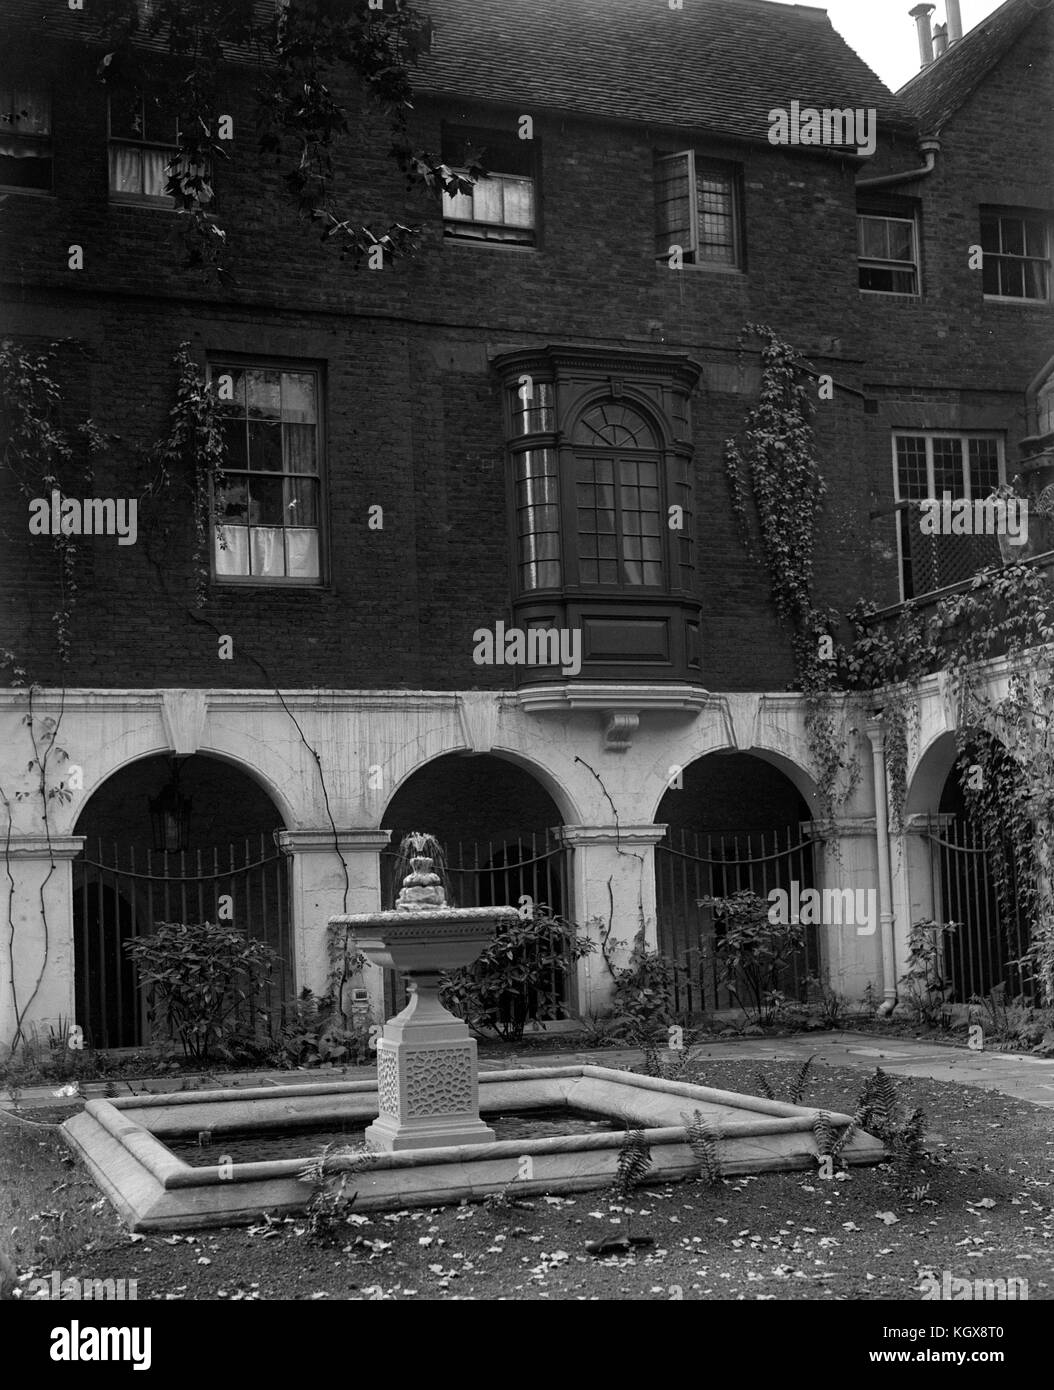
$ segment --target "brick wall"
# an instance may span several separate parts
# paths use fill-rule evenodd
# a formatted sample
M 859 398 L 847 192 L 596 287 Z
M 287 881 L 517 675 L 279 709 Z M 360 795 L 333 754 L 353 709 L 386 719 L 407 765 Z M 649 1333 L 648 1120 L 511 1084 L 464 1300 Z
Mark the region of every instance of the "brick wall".
M 1006 430 L 1010 444 L 1023 430 L 1023 388 L 1049 354 L 1050 309 L 985 303 L 965 249 L 978 240 L 977 201 L 1053 205 L 1048 91 L 1052 16 L 1044 17 L 946 130 L 936 174 L 922 184 L 924 298 L 880 300 L 856 290 L 854 168 L 805 153 L 714 145 L 712 153 L 742 162 L 748 274 L 673 271 L 653 261 L 652 160 L 686 141 L 645 130 L 538 115 L 544 236 L 538 251 L 444 243 L 438 207 L 407 193 L 383 156 L 388 142 L 362 119 L 368 156 L 341 171 L 363 217 L 405 217 L 424 225 L 418 256 L 379 273 L 344 265 L 278 199 L 279 172 L 239 158 L 253 125 L 245 74 L 232 73 L 229 105 L 238 138 L 216 182 L 239 282 L 220 294 L 180 272 L 170 212 L 108 205 L 105 95 L 94 76 L 98 54 L 57 47 L 54 69 L 55 196 L 10 195 L 2 206 L 4 319 L 12 333 L 47 337 L 72 332 L 87 345 L 71 391 L 118 440 L 96 461 L 93 496 L 120 496 L 145 482 L 142 452 L 163 426 L 175 386 L 171 355 L 182 338 L 199 354 L 236 352 L 312 361 L 326 377 L 328 585 L 315 591 L 213 587 L 206 608 L 193 610 L 192 523 L 180 480 L 164 505 L 143 516 L 136 547 L 88 539 L 73 644 L 72 680 L 81 685 L 503 687 L 510 670 L 473 666 L 471 631 L 507 616 L 510 597 L 501 408 L 487 355 L 542 341 L 665 346 L 704 364 L 694 408 L 699 597 L 703 605 L 703 682 L 714 689 L 783 688 L 794 679 L 785 635 L 774 617 L 764 567 L 745 553 L 734 531 L 722 461 L 723 441 L 741 427 L 754 382 L 737 368 L 736 345 L 744 323 L 766 321 L 798 345 L 815 368 L 880 400 L 877 416 L 848 392 L 817 406 L 817 448 L 829 491 L 816 560 L 818 602 L 846 607 L 860 593 L 891 603 L 897 596 L 889 522 L 871 522 L 871 507 L 891 499 L 890 429 L 917 416 Z M 20 529 L 24 506 L 4 476 L 0 488 L 5 543 L 4 588 L 16 598 L 0 619 L 0 644 L 18 652 L 38 680 L 57 679 L 51 619 L 56 603 L 51 547 Z M 421 142 L 438 148 L 442 108 L 421 104 Z M 903 143 L 876 158 L 875 171 L 915 165 L 917 154 Z M 216 632 L 234 637 L 234 661 L 218 661 Z M 85 270 L 66 269 L 66 247 L 84 246 Z M 384 506 L 384 531 L 367 529 L 369 505 Z

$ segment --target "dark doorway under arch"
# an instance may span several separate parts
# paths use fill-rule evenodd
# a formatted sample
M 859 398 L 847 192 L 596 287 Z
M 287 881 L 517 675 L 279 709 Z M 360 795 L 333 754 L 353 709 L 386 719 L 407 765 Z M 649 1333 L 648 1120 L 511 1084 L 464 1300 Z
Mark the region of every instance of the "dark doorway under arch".
M 275 833 L 284 823 L 268 794 L 245 771 L 218 759 L 202 755 L 180 761 L 179 787 L 190 802 L 186 849 L 171 853 L 154 849 L 149 806 L 171 780 L 172 766 L 168 757 L 149 757 L 113 773 L 90 797 L 77 820 L 74 833 L 85 837 L 85 849 L 72 866 L 76 1017 L 90 1046 L 137 1047 L 151 1041 L 146 1002 L 124 945 L 129 939 L 149 934 L 158 921 L 228 921 L 247 936 L 265 941 L 277 952 L 278 964 L 272 980 L 269 1007 L 276 1011 L 292 992 L 292 959 L 287 862 L 276 844 Z

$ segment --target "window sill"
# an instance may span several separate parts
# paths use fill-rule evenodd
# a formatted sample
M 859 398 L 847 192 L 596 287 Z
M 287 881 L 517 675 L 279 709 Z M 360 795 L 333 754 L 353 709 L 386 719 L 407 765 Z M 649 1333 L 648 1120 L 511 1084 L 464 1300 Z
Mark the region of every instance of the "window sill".
M 728 266 L 690 261 L 684 261 L 682 265 L 676 268 L 669 265 L 669 256 L 655 257 L 656 267 L 674 273 L 689 271 L 716 274 L 731 277 L 747 278 L 746 270 L 738 266 Z
M 235 590 L 261 592 L 296 592 L 320 594 L 334 592 L 333 586 L 324 581 L 308 580 L 261 580 L 253 578 L 242 579 L 213 576 L 210 581 L 210 589 Z
M 1052 302 L 1050 298 L 1038 299 L 1009 296 L 986 295 L 983 296 L 985 303 L 1010 305 L 1020 307 L 1042 308 L 1050 306 Z
M 862 295 L 872 296 L 879 298 L 905 300 L 903 299 L 917 300 L 921 301 L 923 297 L 921 291 L 908 292 L 871 290 L 858 287 L 858 292 Z
M 503 241 L 498 239 L 478 238 L 467 236 L 454 236 L 444 233 L 443 240 L 444 246 L 459 245 L 475 249 L 481 247 L 506 251 L 527 252 L 536 252 L 539 248 L 535 241 L 530 243 L 525 242 Z
M 6 195 L 11 194 L 57 200 L 57 195 L 54 190 L 45 190 L 13 185 L 0 184 L 0 194 Z

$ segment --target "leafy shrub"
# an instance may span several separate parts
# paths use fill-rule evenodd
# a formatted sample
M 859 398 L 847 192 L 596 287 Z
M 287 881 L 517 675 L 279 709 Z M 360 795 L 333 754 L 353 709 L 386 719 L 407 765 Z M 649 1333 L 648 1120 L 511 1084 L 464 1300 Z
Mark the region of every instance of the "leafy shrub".
M 950 922 L 942 925 L 930 919 L 921 919 L 912 925 L 909 938 L 908 967 L 898 983 L 903 986 L 904 1000 L 913 1010 L 918 1025 L 947 1029 L 951 1022 L 947 1001 L 952 991 L 952 985 L 945 975 L 944 956 L 945 937 L 957 930 L 958 924 Z
M 369 1019 L 349 1021 L 342 1016 L 331 995 L 319 997 L 305 987 L 296 999 L 286 1005 L 283 1020 L 268 1048 L 268 1058 L 274 1065 L 286 1068 L 311 1067 L 329 1063 L 360 1064 L 371 1059 Z
M 554 915 L 543 904 L 535 904 L 530 912 L 505 926 L 471 966 L 444 975 L 440 995 L 443 1005 L 465 1020 L 475 1033 L 510 1039 L 520 1039 L 526 1023 L 555 1019 L 563 1016 L 564 983 L 579 959 L 596 948 L 591 940 L 579 936 L 573 923 Z
M 712 908 L 718 929 L 713 946 L 720 984 L 727 989 L 745 1015 L 760 1024 L 773 1022 L 785 999 L 780 987 L 795 955 L 805 944 L 805 930 L 797 923 L 772 923 L 769 918 L 769 903 L 751 891 L 745 889 L 726 898 L 707 896 L 699 903 Z
M 662 954 L 647 948 L 643 933 L 639 933 L 635 941 L 628 966 L 615 972 L 612 1005 L 611 1033 L 615 1036 L 624 1037 L 647 1044 L 678 1019 L 675 1010 L 675 990 L 679 967 Z
M 277 955 L 267 944 L 247 937 L 231 924 L 158 922 L 152 934 L 125 943 L 138 968 L 140 984 L 149 991 L 151 1021 L 179 1040 L 186 1056 L 205 1066 L 215 1053 L 222 1053 L 244 1033 L 246 1007 L 254 1004 L 266 1019 L 266 989 Z

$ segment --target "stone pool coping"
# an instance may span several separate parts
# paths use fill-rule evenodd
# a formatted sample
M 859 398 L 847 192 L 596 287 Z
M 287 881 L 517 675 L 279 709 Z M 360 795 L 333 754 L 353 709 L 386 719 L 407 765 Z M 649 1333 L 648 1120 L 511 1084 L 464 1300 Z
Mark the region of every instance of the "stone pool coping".
M 299 1158 L 234 1164 L 222 1162 L 222 1132 L 296 1127 L 335 1119 L 371 1121 L 378 1111 L 375 1080 L 290 1086 L 92 1100 L 62 1127 L 67 1141 L 84 1159 L 93 1177 L 134 1231 L 181 1229 L 259 1221 L 264 1212 L 302 1211 L 311 1193 L 297 1177 L 311 1153 Z M 695 1176 L 700 1166 L 686 1141 L 685 1123 L 698 1108 L 721 1130 L 717 1145 L 726 1174 L 815 1167 L 818 1154 L 812 1128 L 818 1110 L 590 1065 L 492 1071 L 480 1075 L 480 1109 L 485 1113 L 560 1106 L 617 1119 L 643 1129 L 654 1159 L 648 1182 L 659 1183 Z M 329 1164 L 334 1173 L 351 1173 L 358 1211 L 433 1206 L 480 1199 L 515 1184 L 517 1194 L 574 1192 L 608 1186 L 615 1172 L 623 1132 L 617 1131 L 371 1154 L 365 1167 L 359 1157 L 334 1155 Z M 209 1130 L 218 1153 L 217 1164 L 192 1168 L 165 1146 L 163 1137 Z M 875 1163 L 886 1157 L 880 1142 L 859 1132 L 842 1153 L 849 1163 Z M 831 1112 L 831 1122 L 840 1129 L 851 1117 Z

